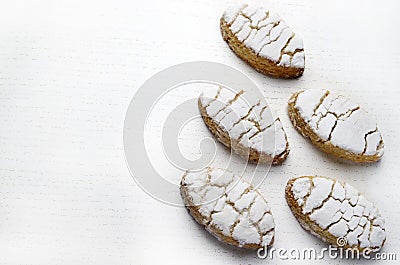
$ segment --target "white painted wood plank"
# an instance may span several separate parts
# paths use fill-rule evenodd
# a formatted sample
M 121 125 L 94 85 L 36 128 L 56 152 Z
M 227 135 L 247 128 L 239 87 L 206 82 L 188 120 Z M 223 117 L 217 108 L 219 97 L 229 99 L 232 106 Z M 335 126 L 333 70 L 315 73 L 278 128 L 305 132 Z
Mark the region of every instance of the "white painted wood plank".
M 229 1 L 204 1 L 153 0 L 147 1 L 18 1 L 7 2 L 0 12 L 0 264 L 153 264 L 157 261 L 178 264 L 194 263 L 261 264 L 269 261 L 258 259 L 254 252 L 238 250 L 219 243 L 194 222 L 184 209 L 164 205 L 147 196 L 134 182 L 125 164 L 122 143 L 122 133 L 125 111 L 136 89 L 152 75 L 168 66 L 188 61 L 207 60 L 228 64 L 246 73 L 260 86 L 271 105 L 281 118 L 289 137 L 292 152 L 283 165 L 272 168 L 266 181 L 261 188 L 271 205 L 277 224 L 275 247 L 325 247 L 323 243 L 301 229 L 285 203 L 283 187 L 289 178 L 302 174 L 319 174 L 338 178 L 350 182 L 375 202 L 387 220 L 388 237 L 384 252 L 400 252 L 400 216 L 398 191 L 400 187 L 398 179 L 400 141 L 398 135 L 400 114 L 398 102 L 400 97 L 398 77 L 400 66 L 400 53 L 398 49 L 399 5 L 397 1 L 265 1 L 286 20 L 292 28 L 303 36 L 306 49 L 306 71 L 300 79 L 287 81 L 262 76 L 246 65 L 229 50 L 219 34 L 219 18 Z M 286 102 L 290 94 L 301 88 L 328 88 L 349 95 L 376 115 L 386 143 L 386 152 L 381 162 L 369 165 L 349 165 L 322 154 L 294 130 L 286 114 Z M 196 144 L 187 135 L 182 137 L 183 150 Z M 354 262 L 326 259 L 327 264 Z

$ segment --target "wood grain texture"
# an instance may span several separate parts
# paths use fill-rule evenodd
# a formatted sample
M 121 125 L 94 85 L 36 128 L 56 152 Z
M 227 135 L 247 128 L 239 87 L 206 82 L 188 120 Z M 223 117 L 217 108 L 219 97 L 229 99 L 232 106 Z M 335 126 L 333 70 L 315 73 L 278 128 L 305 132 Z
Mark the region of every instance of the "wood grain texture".
M 146 1 L 42 1 L 38 4 L 31 1 L 11 1 L 0 12 L 0 264 L 154 264 L 162 262 L 186 264 L 189 259 L 199 264 L 265 264 L 267 260 L 259 260 L 254 252 L 235 250 L 218 242 L 199 227 L 182 208 L 167 206 L 146 195 L 133 181 L 123 158 L 122 133 L 125 112 L 134 92 L 147 78 L 168 66 L 188 61 L 207 60 L 228 64 L 247 74 L 258 84 L 281 119 L 289 138 L 291 153 L 283 165 L 272 168 L 265 182 L 260 188 L 274 212 L 276 227 L 275 247 L 322 247 L 327 246 L 300 228 L 285 202 L 284 189 L 287 180 L 295 176 L 314 174 L 330 176 L 348 182 L 374 201 L 387 221 L 388 238 L 383 251 L 400 253 L 399 169 L 400 150 L 399 127 L 400 114 L 398 102 L 400 97 L 398 75 L 400 68 L 399 36 L 395 33 L 400 25 L 397 1 L 303 1 L 289 0 L 264 2 L 281 15 L 294 31 L 303 36 L 306 53 L 306 68 L 303 76 L 296 80 L 273 79 L 257 73 L 234 55 L 220 36 L 219 20 L 229 1 L 199 0 L 188 1 L 172 0 Z M 320 152 L 294 130 L 286 113 L 287 100 L 294 91 L 309 88 L 326 88 L 347 95 L 375 114 L 385 141 L 385 155 L 379 163 L 368 165 L 354 165 L 336 160 Z M 190 155 L 198 155 L 197 143 L 192 140 L 193 129 L 182 135 L 182 149 Z M 208 131 L 201 122 L 195 122 L 196 136 L 207 135 Z M 326 258 L 326 264 L 352 264 L 358 261 L 337 261 Z M 156 160 L 159 147 L 151 145 L 149 151 Z M 150 134 L 158 132 L 160 126 L 154 123 Z M 158 109 L 169 108 L 172 101 L 167 101 Z

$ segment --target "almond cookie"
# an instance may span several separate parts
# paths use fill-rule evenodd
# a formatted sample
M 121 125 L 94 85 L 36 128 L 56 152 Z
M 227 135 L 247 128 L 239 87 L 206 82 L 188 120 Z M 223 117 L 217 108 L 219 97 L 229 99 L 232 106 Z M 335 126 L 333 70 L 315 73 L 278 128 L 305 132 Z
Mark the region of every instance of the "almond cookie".
M 199 110 L 206 125 L 218 140 L 238 154 L 252 162 L 269 163 L 278 164 L 285 160 L 289 152 L 287 137 L 279 118 L 273 118 L 268 107 L 262 100 L 250 97 L 253 95 L 242 90 L 237 93 L 235 93 L 226 88 L 214 86 L 214 88 L 207 90 L 200 95 L 198 102 Z
M 288 112 L 291 120 L 295 128 L 305 137 L 309 138 L 311 142 L 323 151 L 338 157 L 350 160 L 356 162 L 373 162 L 379 160 L 382 156 L 384 152 L 384 143 L 375 119 L 358 105 L 352 102 L 347 98 L 327 90 L 313 89 L 298 92 L 292 95 L 288 103 Z
M 266 74 L 276 77 L 287 78 L 295 78 L 303 74 L 305 63 L 305 57 L 302 38 L 293 32 L 283 20 L 277 15 L 267 9 L 260 7 L 243 4 L 230 7 L 225 11 L 220 21 L 220 27 L 223 38 L 236 55 L 260 72 Z
M 303 228 L 325 241 L 331 244 L 345 248 L 356 248 L 362 251 L 367 248 L 376 251 L 380 250 L 384 244 L 386 238 L 385 223 L 377 208 L 353 187 L 349 184 L 325 177 L 313 176 L 304 176 L 289 180 L 286 187 L 286 200 L 293 213 Z
M 254 249 L 272 245 L 274 238 L 274 230 L 275 226 L 273 217 L 268 204 L 261 194 L 246 181 L 223 169 L 217 169 L 207 168 L 206 171 L 191 173 L 187 172 L 183 176 L 180 189 L 182 197 L 189 212 L 196 221 L 219 240 L 235 246 Z

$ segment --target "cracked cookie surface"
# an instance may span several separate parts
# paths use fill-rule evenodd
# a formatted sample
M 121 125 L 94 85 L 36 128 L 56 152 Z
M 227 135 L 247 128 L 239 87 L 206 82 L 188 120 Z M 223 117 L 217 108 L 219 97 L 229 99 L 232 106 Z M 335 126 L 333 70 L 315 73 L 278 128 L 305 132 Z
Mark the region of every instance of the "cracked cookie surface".
M 180 189 L 183 200 L 190 213 L 196 221 L 219 240 L 235 246 L 254 249 L 272 245 L 274 238 L 274 231 L 275 227 L 274 220 L 269 205 L 260 193 L 247 182 L 240 177 L 236 176 L 230 172 L 223 169 L 207 168 L 207 170 L 200 172 L 189 172 L 185 173 L 182 179 Z
M 288 112 L 291 120 L 296 129 L 304 136 L 308 138 L 318 147 L 322 150 L 333 155 L 356 162 L 373 162 L 379 160 L 382 156 L 384 152 L 384 142 L 376 123 L 375 119 L 358 105 L 354 103 L 346 97 L 326 90 L 318 89 L 311 89 L 298 92 L 292 95 L 288 103 Z
M 226 146 L 232 149 L 236 153 L 253 162 L 278 164 L 285 160 L 289 152 L 289 147 L 286 134 L 283 128 L 279 118 L 273 118 L 270 110 L 263 100 L 252 97 L 253 95 L 242 90 L 237 93 L 233 92 L 226 88 L 214 86 L 201 94 L 198 101 L 199 110 L 205 123 L 217 139 Z
M 232 50 L 242 59 L 252 66 L 258 71 L 275 77 L 292 78 L 302 75 L 305 63 L 305 56 L 302 38 L 293 32 L 283 20 L 276 14 L 263 7 L 242 4 L 229 7 L 224 13 L 221 19 L 220 24 L 222 36 Z
M 286 187 L 286 196 L 287 202 L 293 213 L 303 227 L 310 232 L 330 244 L 337 245 L 337 238 L 345 238 L 345 244 L 341 247 L 348 248 L 356 248 L 362 251 L 367 248 L 373 251 L 377 251 L 381 249 L 386 239 L 385 221 L 375 206 L 353 187 L 349 184 L 325 177 L 313 176 L 304 176 L 289 180 Z

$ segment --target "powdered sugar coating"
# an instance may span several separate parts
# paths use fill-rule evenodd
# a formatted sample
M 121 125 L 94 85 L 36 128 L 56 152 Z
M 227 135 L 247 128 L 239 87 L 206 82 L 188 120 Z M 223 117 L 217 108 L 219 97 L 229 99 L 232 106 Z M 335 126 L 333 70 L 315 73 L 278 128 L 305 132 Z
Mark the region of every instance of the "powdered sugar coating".
M 304 51 L 302 38 L 295 34 L 279 16 L 262 7 L 244 4 L 229 7 L 224 13 L 223 18 L 226 22 L 234 35 L 249 48 L 254 51 L 257 55 L 268 59 L 280 66 L 300 68 L 304 68 L 305 61 L 304 56 Z
M 316 134 L 324 141 L 330 142 L 331 144 L 349 152 L 360 155 L 377 156 L 382 157 L 384 150 L 383 140 L 375 119 L 357 104 L 353 102 L 349 99 L 341 95 L 326 90 L 318 89 L 310 89 L 302 92 L 297 96 L 295 107 L 303 119 Z
M 344 237 L 350 247 L 358 247 L 359 249 L 370 248 L 377 252 L 383 245 L 386 238 L 385 223 L 383 218 L 376 207 L 353 187 L 349 184 L 340 182 L 336 180 L 323 177 L 302 177 L 295 179 L 290 190 L 297 203 L 300 208 L 303 215 L 309 218 L 309 220 L 318 226 L 324 231 L 328 232 L 335 237 Z M 302 221 L 302 224 L 305 228 L 311 230 L 311 226 Z M 316 235 L 322 237 L 321 233 Z
M 205 109 L 208 116 L 223 130 L 227 133 L 232 140 L 238 141 L 238 143 L 246 148 L 250 148 L 260 153 L 266 154 L 271 157 L 279 156 L 287 151 L 288 146 L 287 137 L 279 118 L 273 118 L 270 111 L 265 103 L 251 94 L 242 90 L 237 93 L 233 92 L 226 88 L 214 86 L 206 90 L 200 95 L 199 100 L 201 104 Z
M 221 240 L 220 236 L 214 231 L 216 229 L 225 236 L 233 239 L 237 246 L 255 245 L 260 246 L 268 246 L 273 243 L 275 225 L 269 205 L 261 195 L 247 182 L 229 172 L 222 169 L 216 169 L 208 168 L 206 171 L 194 173 L 186 173 L 181 182 L 182 187 L 185 191 L 182 194 L 186 202 L 189 202 L 189 206 L 197 206 L 203 220 L 198 220 L 215 236 Z

